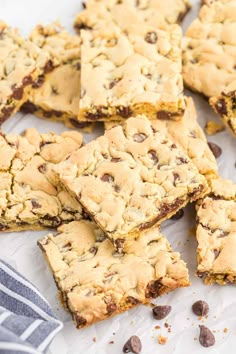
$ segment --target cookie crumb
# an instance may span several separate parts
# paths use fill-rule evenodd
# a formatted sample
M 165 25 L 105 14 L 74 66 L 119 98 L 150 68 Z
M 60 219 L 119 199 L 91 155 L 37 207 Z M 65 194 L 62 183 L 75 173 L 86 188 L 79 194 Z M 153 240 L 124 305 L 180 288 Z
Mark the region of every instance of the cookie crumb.
M 228 328 L 224 328 L 223 332 L 226 333 L 228 332 Z
M 205 130 L 206 134 L 210 135 L 214 135 L 224 130 L 225 130 L 225 126 L 222 124 L 221 124 L 211 120 L 207 122 L 205 126 Z
M 168 338 L 161 335 L 159 335 L 158 338 L 158 343 L 162 345 L 166 344 L 166 343 L 168 339 Z
M 108 343 L 110 344 L 114 344 L 114 341 L 113 340 Z
M 158 325 L 153 328 L 157 329 L 160 329 L 161 327 Z
M 96 342 L 97 341 L 96 337 L 93 337 L 93 342 Z
M 164 323 L 164 325 L 167 329 L 169 326 L 169 325 L 166 321 L 166 323 Z

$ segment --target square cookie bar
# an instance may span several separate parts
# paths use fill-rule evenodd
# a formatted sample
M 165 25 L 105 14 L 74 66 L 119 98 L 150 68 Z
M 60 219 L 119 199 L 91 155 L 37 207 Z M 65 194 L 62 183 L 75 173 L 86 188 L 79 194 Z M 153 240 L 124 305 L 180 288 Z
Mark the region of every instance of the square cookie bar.
M 102 26 L 104 22 L 113 22 L 124 31 L 129 29 L 130 25 L 134 24 L 138 26 L 141 25 L 148 25 L 157 28 L 165 28 L 170 24 L 180 23 L 191 7 L 191 6 L 188 0 L 144 0 L 140 1 L 132 0 L 88 0 L 85 5 L 85 10 L 79 13 L 76 17 L 74 25 L 75 29 L 79 32 L 80 30 L 85 28 L 92 29 Z
M 31 91 L 27 102 L 23 105 L 22 110 L 26 113 L 33 113 L 41 118 L 64 122 L 67 127 L 74 128 L 79 128 L 92 131 L 92 124 L 87 122 L 81 122 L 77 119 L 79 110 L 80 90 L 80 52 L 81 40 L 79 36 L 71 35 L 66 31 L 57 22 L 46 26 L 38 25 L 33 31 L 30 36 L 30 40 L 42 49 L 48 51 L 52 57 L 57 59 L 59 66 L 45 77 L 41 75 L 33 86 L 35 89 Z
M 218 169 L 216 160 L 212 152 L 209 147 L 204 133 L 197 120 L 197 113 L 192 98 L 188 97 L 186 100 L 186 108 L 185 113 L 182 119 L 178 121 L 168 120 L 152 120 L 151 124 L 154 130 L 158 130 L 164 134 L 168 134 L 175 144 L 179 145 L 189 157 L 198 169 L 199 173 L 205 176 L 209 180 L 216 177 L 218 174 Z M 105 129 L 110 129 L 115 126 L 120 124 L 117 122 L 105 122 Z
M 198 262 L 197 273 L 199 277 L 204 278 L 206 284 L 219 283 L 217 284 L 223 285 L 229 283 L 236 283 L 236 260 L 235 256 L 236 250 L 236 184 L 228 180 L 217 179 L 212 181 L 212 191 L 210 195 L 204 198 L 198 206 L 197 215 L 197 229 L 196 233 L 198 245 L 197 254 Z
M 134 118 L 126 120 L 123 126 L 118 126 L 106 131 L 104 135 L 91 142 L 74 152 L 62 163 L 56 166 L 55 170 L 62 184 L 72 195 L 78 199 L 86 211 L 102 229 L 114 244 L 117 249 L 121 251 L 126 240 L 137 237 L 140 231 L 148 228 L 172 216 L 189 202 L 197 199 L 204 195 L 208 188 L 206 180 L 198 171 L 187 155 L 170 139 L 161 131 L 153 129 L 152 124 L 145 116 Z
M 181 28 L 177 25 L 171 25 L 167 31 L 157 30 L 153 27 L 141 26 L 135 26 L 124 34 L 117 26 L 106 26 L 97 30 L 81 30 L 82 45 L 81 50 L 81 93 L 79 119 L 91 121 L 104 121 L 124 119 L 142 113 L 146 113 L 150 119 L 172 119 L 176 120 L 181 118 L 185 109 L 185 102 L 183 94 L 181 55 Z
M 140 304 L 148 303 L 154 298 L 177 288 L 189 285 L 188 271 L 184 262 L 180 259 L 180 255 L 172 250 L 168 241 L 160 232 L 157 227 L 142 233 L 142 237 L 127 243 L 122 254 L 118 254 L 104 234 L 93 222 L 81 220 L 60 226 L 56 235 L 50 234 L 37 242 L 43 251 L 51 269 L 58 288 L 61 300 L 65 307 L 69 310 L 78 329 L 109 318 Z
M 44 227 L 56 227 L 63 222 L 81 219 L 82 211 L 80 204 L 67 193 L 59 188 L 57 184 L 52 171 L 52 167 L 66 158 L 68 154 L 80 147 L 82 143 L 82 135 L 76 131 L 65 132 L 60 135 L 56 135 L 52 133 L 44 134 L 40 134 L 34 129 L 28 129 L 24 136 L 20 136 L 12 134 L 6 135 L 0 134 L 0 182 L 1 186 L 0 197 L 0 231 L 12 231 L 42 229 Z
M 236 138 L 236 80 L 235 80 L 226 87 L 223 92 L 219 96 L 210 98 L 210 103 L 213 108 L 228 128 L 234 135 Z
M 50 71 L 53 69 L 53 63 L 48 53 L 40 50 L 39 48 L 29 41 L 25 40 L 18 34 L 17 30 L 9 27 L 4 23 L 0 21 L 0 71 L 1 75 L 0 86 L 0 125 L 17 111 L 25 100 L 26 101 L 28 93 L 35 81 L 37 81 L 40 75 Z

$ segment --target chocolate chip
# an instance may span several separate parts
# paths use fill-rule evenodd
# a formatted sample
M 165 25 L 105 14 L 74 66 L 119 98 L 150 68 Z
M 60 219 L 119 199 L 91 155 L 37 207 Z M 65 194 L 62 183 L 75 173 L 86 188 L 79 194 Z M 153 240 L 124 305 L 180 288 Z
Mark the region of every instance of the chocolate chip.
M 52 86 L 51 91 L 53 93 L 51 94 L 55 96 L 58 95 L 58 89 L 56 87 Z
M 82 5 L 83 9 L 86 9 L 86 3 L 82 1 Z
M 176 182 L 179 178 L 180 180 L 180 178 L 179 174 L 174 172 L 173 174 L 174 182 L 174 186 L 176 186 Z
M 48 60 L 45 66 L 44 67 L 44 72 L 47 73 L 51 72 L 52 71 L 54 67 L 53 68 L 53 64 L 52 60 Z
M 192 306 L 192 310 L 195 315 L 200 316 L 206 316 L 209 312 L 209 307 L 207 303 L 205 301 L 199 300 L 200 301 L 196 301 Z
M 26 102 L 22 105 L 21 110 L 25 113 L 33 113 L 37 110 L 37 106 L 34 104 L 28 101 L 29 102 Z
M 182 164 L 187 164 L 188 162 L 188 160 L 186 158 L 182 157 L 178 157 L 177 160 L 178 161 Z
M 23 96 L 23 86 L 17 87 L 15 84 L 11 86 L 12 92 L 12 97 L 17 100 L 21 100 Z
M 157 42 L 157 33 L 153 31 L 149 32 L 148 31 L 146 35 L 145 36 L 145 41 L 151 44 L 153 44 Z
M 77 128 L 80 129 L 87 128 L 85 127 L 89 126 L 90 123 L 89 122 L 85 122 L 79 121 L 73 118 L 70 118 L 69 120 L 72 125 Z
M 92 112 L 86 112 L 86 118 L 90 120 L 97 120 L 105 118 L 110 116 L 108 112 L 106 107 L 100 106 L 98 106 L 93 108 L 94 111 Z M 82 94 L 82 91 L 81 92 Z
M 37 79 L 37 81 L 36 79 L 32 85 L 33 88 L 40 88 L 43 84 L 45 80 L 45 77 L 42 75 L 40 75 Z
M 154 164 L 157 164 L 159 160 L 158 159 L 156 152 L 157 151 L 151 150 L 148 152 L 149 157 L 153 160 Z
M 161 290 L 163 286 L 161 282 L 158 280 L 154 281 L 152 281 L 148 283 L 146 290 L 146 294 L 145 294 L 147 298 L 155 298 L 161 294 Z
M 228 111 L 227 113 L 227 107 L 226 103 L 224 99 L 220 99 L 216 102 L 215 107 L 215 108 L 217 112 L 220 116 L 227 115 Z
M 216 144 L 212 142 L 208 142 L 208 145 L 212 152 L 216 159 L 217 158 L 222 154 L 222 149 Z
M 31 76 L 29 76 L 31 75 L 27 76 L 23 79 L 22 83 L 24 87 L 25 86 L 29 85 L 33 83 L 33 80 Z
M 115 192 L 119 193 L 120 191 L 120 187 L 118 185 L 114 185 L 114 188 Z
M 179 209 L 181 210 L 177 211 L 177 213 L 173 215 L 170 219 L 175 221 L 181 219 L 184 215 L 184 210 L 183 209 Z
M 111 162 L 112 162 L 116 163 L 121 161 L 121 159 L 120 158 L 116 158 L 112 157 Z
M 168 120 L 172 119 L 172 118 L 183 114 L 184 112 L 185 111 L 181 110 L 177 113 L 176 112 L 172 112 L 161 110 L 163 111 L 158 111 L 157 114 L 157 118 L 161 120 Z
M 127 118 L 131 116 L 133 112 L 132 111 L 130 107 L 120 106 L 116 108 L 116 111 L 117 115 L 118 115 L 124 118 Z
M 200 344 L 204 347 L 209 347 L 214 345 L 215 343 L 215 338 L 213 334 L 210 330 L 210 329 L 203 325 L 199 325 L 200 331 L 199 340 Z
M 48 111 L 44 110 L 43 112 L 43 116 L 46 118 L 51 118 L 53 114 L 53 112 L 52 111 Z
M 81 316 L 77 314 L 76 315 L 75 313 L 74 318 L 76 325 L 77 328 L 81 328 L 83 327 L 87 324 L 87 320 Z
M 102 181 L 110 183 L 114 182 L 114 177 L 109 174 L 104 174 L 101 178 Z
M 52 111 L 55 116 L 58 117 L 60 117 L 64 114 L 60 111 L 54 110 Z
M 125 241 L 124 239 L 119 238 L 114 241 L 116 249 L 117 249 L 118 253 L 121 253 L 123 249 Z
M 94 254 L 95 256 L 98 250 L 98 248 L 94 246 L 95 247 L 91 247 L 89 250 L 89 252 Z
M 143 133 L 137 133 L 139 134 L 135 134 L 133 137 L 133 140 L 136 142 L 140 143 L 144 141 L 145 139 L 146 141 L 147 135 Z
M 111 301 L 107 303 L 107 312 L 109 315 L 115 312 L 117 308 L 116 304 L 112 301 Z
M 168 315 L 171 311 L 171 306 L 165 305 L 158 305 L 160 306 L 156 306 L 152 309 L 153 315 L 153 317 L 157 320 L 161 320 L 168 316 Z
M 39 172 L 43 173 L 44 175 L 45 171 L 46 173 L 47 167 L 46 163 L 44 163 L 38 167 Z
M 41 208 L 41 206 L 37 201 L 32 199 L 31 202 L 32 206 L 34 209 Z
M 213 250 L 215 259 L 219 256 L 220 252 L 219 250 L 215 249 Z
M 127 342 L 125 344 L 123 348 L 123 353 L 127 353 L 131 352 L 137 354 L 139 354 L 141 352 L 142 348 L 142 344 L 138 336 L 134 335 L 135 336 L 131 336 Z
M 137 299 L 131 296 L 128 296 L 127 299 L 127 301 L 133 305 L 136 305 L 140 303 L 141 302 Z
M 0 116 L 0 123 L 4 122 L 7 118 L 9 118 L 13 111 L 14 111 L 14 107 L 13 106 L 9 106 L 7 107 L 3 107 L 1 111 L 2 114 Z

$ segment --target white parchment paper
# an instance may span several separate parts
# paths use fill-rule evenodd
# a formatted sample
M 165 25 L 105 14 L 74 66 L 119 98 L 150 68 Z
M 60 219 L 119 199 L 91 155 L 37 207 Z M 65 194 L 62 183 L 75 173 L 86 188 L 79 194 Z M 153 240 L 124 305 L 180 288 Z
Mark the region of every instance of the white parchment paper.
M 162 231 L 170 241 L 174 249 L 179 251 L 188 265 L 192 284 L 189 288 L 179 289 L 157 300 L 157 304 L 167 304 L 172 306 L 172 311 L 166 319 L 161 321 L 156 321 L 152 317 L 150 308 L 142 306 L 111 319 L 79 331 L 75 329 L 69 314 L 61 308 L 57 298 L 57 291 L 51 274 L 41 252 L 36 244 L 37 239 L 45 235 L 47 231 L 38 232 L 0 233 L 0 256 L 21 272 L 36 285 L 52 306 L 55 313 L 64 323 L 64 329 L 54 340 L 48 351 L 52 354 L 78 354 L 82 353 L 91 354 L 121 354 L 124 342 L 132 335 L 137 334 L 141 338 L 143 345 L 142 353 L 149 354 L 153 353 L 168 354 L 202 354 L 235 353 L 236 337 L 236 287 L 231 285 L 223 286 L 206 286 L 194 275 L 196 268 L 196 242 L 192 231 L 195 221 L 194 207 L 186 207 L 184 218 L 176 222 L 168 221 L 162 227 Z M 59 18 L 62 23 L 68 30 L 73 31 L 72 26 L 75 14 L 81 9 L 80 0 L 0 0 L 0 17 L 11 25 L 19 27 L 22 34 L 28 35 L 35 25 L 41 22 L 45 24 Z M 221 146 L 223 153 L 218 160 L 220 175 L 226 178 L 230 178 L 236 182 L 236 140 L 228 132 L 225 131 L 207 139 Z M 11 132 L 20 133 L 30 127 L 34 127 L 41 132 L 54 131 L 58 134 L 67 129 L 62 124 L 43 121 L 31 115 L 24 116 L 19 113 L 3 125 L 3 131 L 7 133 Z M 206 120 L 218 120 L 206 101 L 197 95 L 186 92 L 193 97 L 197 107 L 200 124 L 204 127 Z M 198 341 L 199 329 L 198 325 L 203 323 L 215 331 L 216 345 L 207 349 L 200 346 Z M 191 308 L 193 302 L 200 299 L 207 301 L 210 307 L 210 313 L 208 318 L 201 321 L 192 313 Z M 197 0 L 192 0 L 193 8 L 184 21 L 184 29 L 197 14 L 199 4 Z M 167 343 L 163 345 L 158 344 L 157 339 L 158 334 L 168 337 Z M 86 143 L 102 132 L 101 126 L 93 135 L 85 135 Z M 164 325 L 166 321 L 171 327 L 170 334 Z M 158 324 L 161 329 L 154 329 Z

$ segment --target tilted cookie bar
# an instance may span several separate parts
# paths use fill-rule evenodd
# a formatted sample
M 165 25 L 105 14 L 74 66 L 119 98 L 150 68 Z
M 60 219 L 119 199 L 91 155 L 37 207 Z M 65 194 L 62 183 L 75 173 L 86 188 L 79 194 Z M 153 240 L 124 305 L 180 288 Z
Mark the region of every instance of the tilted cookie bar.
M 37 80 L 40 75 L 51 71 L 56 64 L 55 60 L 52 61 L 48 53 L 41 50 L 31 42 L 24 39 L 18 34 L 17 30 L 9 27 L 4 23 L 0 21 L 0 73 L 1 78 L 0 83 L 0 125 L 17 111 L 25 100 L 26 101 L 28 92 Z
M 70 35 L 67 31 L 62 28 L 58 22 L 46 26 L 38 25 L 33 31 L 30 36 L 30 40 L 40 48 L 49 52 L 53 58 L 57 59 L 59 66 L 45 77 L 41 76 L 34 86 L 35 90 L 31 91 L 27 102 L 23 105 L 22 110 L 27 113 L 33 113 L 41 118 L 64 122 L 67 127 L 76 128 L 92 131 L 93 125 L 88 122 L 81 122 L 77 119 L 79 110 L 80 90 L 80 49 L 81 41 L 80 37 L 74 35 Z
M 236 260 L 235 256 L 236 250 L 236 184 L 228 180 L 217 179 L 212 181 L 212 191 L 210 195 L 204 198 L 198 207 L 197 216 L 197 229 L 196 233 L 198 245 L 197 253 L 198 261 L 197 273 L 199 277 L 204 278 L 206 284 L 219 283 L 217 284 L 223 285 L 229 283 L 236 283 Z
M 234 135 L 236 136 L 236 80 L 235 80 L 226 87 L 223 92 L 219 96 L 210 98 L 210 103 L 213 108 L 220 117 L 225 124 Z
M 93 31 L 85 30 L 81 31 L 82 44 L 81 49 L 81 93 L 79 119 L 91 121 L 106 121 L 123 119 L 143 113 L 148 114 L 149 119 L 180 119 L 184 113 L 185 107 L 181 70 L 181 28 L 177 25 L 172 25 L 167 31 L 158 30 L 145 26 L 137 26 L 125 34 L 117 27 L 109 26 Z
M 106 131 L 105 134 L 73 153 L 62 163 L 55 166 L 55 170 L 64 186 L 72 195 L 78 199 L 86 211 L 109 237 L 119 251 L 122 250 L 125 241 L 131 238 L 135 238 L 140 231 L 151 227 L 155 224 L 169 218 L 189 202 L 197 199 L 204 195 L 208 187 L 205 177 L 200 175 L 197 169 L 185 153 L 170 139 L 161 131 L 153 129 L 152 124 L 145 116 L 134 118 L 126 120 L 123 126 L 118 126 Z
M 192 90 L 199 92 L 208 97 L 213 97 L 221 95 L 232 82 L 236 80 L 236 25 L 236 2 L 233 0 L 227 0 L 211 1 L 207 0 L 200 10 L 198 18 L 191 24 L 186 33 L 183 46 L 183 73 L 185 84 Z
M 200 174 L 204 175 L 208 180 L 215 178 L 218 174 L 218 169 L 215 157 L 209 147 L 204 133 L 197 121 L 197 115 L 193 100 L 189 97 L 186 101 L 186 108 L 185 113 L 182 119 L 178 121 L 168 120 L 152 120 L 151 124 L 154 130 L 158 130 L 164 134 L 168 134 L 173 141 L 183 149 L 185 153 L 189 156 L 197 168 Z M 120 123 L 118 122 L 105 122 L 105 129 L 109 129 Z
M 74 25 L 75 28 L 78 32 L 82 29 L 88 28 L 89 29 L 101 27 L 104 22 L 112 22 L 114 23 L 123 30 L 128 30 L 132 24 L 137 26 L 148 25 L 157 28 L 166 28 L 170 24 L 180 23 L 191 7 L 191 6 L 188 0 L 137 0 L 139 1 L 133 0 L 88 0 L 85 5 L 85 10 L 79 13 L 76 17 Z
M 80 219 L 83 213 L 80 204 L 67 193 L 58 186 L 56 180 L 52 171 L 52 167 L 66 158 L 68 154 L 80 147 L 82 143 L 82 135 L 76 131 L 65 132 L 60 135 L 56 135 L 52 133 L 44 134 L 40 134 L 34 129 L 28 129 L 24 136 L 20 136 L 12 134 L 6 135 L 0 134 L 0 182 L 1 186 L 0 197 L 0 231 L 14 231 L 34 229 L 41 229 L 44 227 L 56 227 L 63 222 Z
M 151 299 L 180 287 L 189 285 L 188 271 L 184 262 L 180 259 L 180 255 L 172 250 L 170 244 L 157 228 L 143 232 L 140 238 L 127 243 L 122 254 L 118 254 L 104 234 L 94 223 L 82 220 L 59 226 L 57 235 L 50 234 L 37 242 L 43 251 L 52 271 L 62 302 L 71 313 L 74 321 L 78 329 L 109 318 L 140 304 L 149 303 Z

